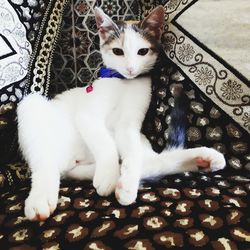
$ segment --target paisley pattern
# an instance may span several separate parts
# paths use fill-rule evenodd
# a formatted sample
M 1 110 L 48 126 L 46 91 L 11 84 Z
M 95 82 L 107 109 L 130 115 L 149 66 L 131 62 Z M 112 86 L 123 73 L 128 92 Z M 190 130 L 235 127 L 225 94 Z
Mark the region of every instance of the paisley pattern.
M 23 215 L 24 199 L 28 196 L 29 185 L 24 185 L 16 189 L 0 194 L 1 201 L 0 208 L 0 245 L 6 249 L 16 248 L 21 249 L 143 249 L 194 249 L 198 248 L 202 250 L 212 249 L 233 250 L 248 249 L 250 245 L 249 215 L 250 176 L 210 174 L 186 174 L 170 176 L 157 183 L 152 184 L 146 183 L 141 186 L 136 203 L 126 207 L 120 206 L 113 195 L 105 198 L 99 197 L 90 183 L 86 182 L 63 182 L 60 191 L 58 206 L 53 215 L 45 222 L 29 222 Z
M 18 153 L 17 138 L 17 133 L 15 117 L 15 110 L 16 104 L 23 98 L 25 86 L 29 83 L 27 78 L 29 61 L 34 48 L 34 43 L 37 37 L 37 34 L 41 24 L 41 19 L 45 11 L 49 1 L 45 0 L 0 0 L 0 44 L 1 48 L 0 57 L 0 138 L 1 142 L 0 147 L 0 163 L 7 163 L 15 161 Z
M 18 0 L 0 0 L 1 11 L 0 42 L 2 50 L 0 57 L 0 102 L 5 104 L 9 102 L 17 102 L 22 98 L 25 84 L 27 83 L 27 74 L 29 61 L 37 34 L 40 26 L 41 18 L 46 7 L 46 1 L 29 0 L 16 1 Z

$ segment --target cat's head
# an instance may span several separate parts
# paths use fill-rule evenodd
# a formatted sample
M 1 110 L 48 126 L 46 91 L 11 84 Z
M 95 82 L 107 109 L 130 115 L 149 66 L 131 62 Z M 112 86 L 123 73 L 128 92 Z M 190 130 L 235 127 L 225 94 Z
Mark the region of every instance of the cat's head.
M 141 74 L 148 72 L 153 68 L 158 56 L 160 40 L 164 24 L 164 9 L 162 6 L 158 6 L 145 18 L 141 21 L 119 21 L 115 22 L 99 8 L 95 8 L 95 14 L 96 22 L 100 39 L 100 49 L 105 66 L 112 69 L 116 70 L 126 78 L 131 79 Z

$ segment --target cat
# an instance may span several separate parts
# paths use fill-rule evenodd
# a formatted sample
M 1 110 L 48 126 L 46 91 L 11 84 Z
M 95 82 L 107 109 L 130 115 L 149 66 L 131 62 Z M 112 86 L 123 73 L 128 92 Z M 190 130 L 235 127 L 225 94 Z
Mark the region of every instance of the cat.
M 164 22 L 164 10 L 163 6 L 158 6 L 146 17 L 141 21 L 121 21 L 115 22 L 99 8 L 95 8 L 94 12 L 100 40 L 100 50 L 105 67 L 104 77 L 97 79 L 89 87 L 75 88 L 57 95 L 50 100 L 36 93 L 27 95 L 19 104 L 17 108 L 18 134 L 20 149 L 31 170 L 31 189 L 28 197 L 25 201 L 25 216 L 31 220 L 46 220 L 57 207 L 60 178 L 67 177 L 83 180 L 88 179 L 93 180 L 93 185 L 100 196 L 106 196 L 114 192 L 119 203 L 123 205 L 129 205 L 136 200 L 140 180 L 157 176 L 188 171 L 197 171 L 199 165 L 214 171 L 221 169 L 225 166 L 225 160 L 223 155 L 212 148 L 202 147 L 190 149 L 183 149 L 179 146 L 168 149 L 159 154 L 153 151 L 149 142 L 145 136 L 141 134 L 141 127 L 151 100 L 151 78 L 147 73 L 153 68 L 157 61 Z M 111 73 L 111 77 L 105 77 Z

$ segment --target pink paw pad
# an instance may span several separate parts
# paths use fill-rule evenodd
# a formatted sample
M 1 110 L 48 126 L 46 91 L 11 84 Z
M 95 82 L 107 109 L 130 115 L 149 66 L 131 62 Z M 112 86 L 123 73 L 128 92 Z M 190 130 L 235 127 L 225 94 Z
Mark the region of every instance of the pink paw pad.
M 118 190 L 123 188 L 123 186 L 121 182 L 118 182 L 116 186 L 115 195 L 118 201 L 120 198 L 120 196 Z
M 48 217 L 46 215 L 36 214 L 36 216 L 31 220 L 36 221 L 42 222 L 45 221 Z
M 196 162 L 197 166 L 201 167 L 202 168 L 210 168 L 210 162 L 212 161 L 206 160 L 205 159 L 198 157 L 200 158 L 196 158 Z

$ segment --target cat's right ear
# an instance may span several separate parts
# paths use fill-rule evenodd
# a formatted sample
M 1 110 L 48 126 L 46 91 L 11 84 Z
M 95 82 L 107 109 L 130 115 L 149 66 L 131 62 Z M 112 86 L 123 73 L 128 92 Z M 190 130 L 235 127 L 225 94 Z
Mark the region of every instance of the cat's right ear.
M 164 26 L 164 7 L 160 5 L 161 6 L 158 6 L 151 11 L 148 16 L 143 19 L 140 24 L 143 30 L 147 32 L 149 34 L 154 37 L 159 41 L 163 32 Z
M 113 22 L 111 18 L 103 12 L 101 8 L 95 7 L 94 11 L 95 15 L 96 24 L 97 26 L 100 38 L 104 40 L 107 40 L 111 31 L 117 31 L 118 29 L 117 25 Z

